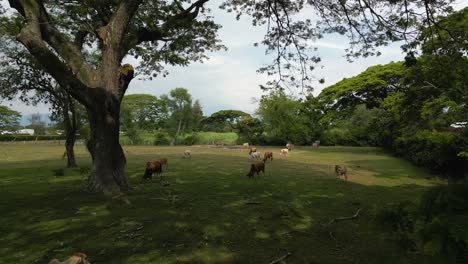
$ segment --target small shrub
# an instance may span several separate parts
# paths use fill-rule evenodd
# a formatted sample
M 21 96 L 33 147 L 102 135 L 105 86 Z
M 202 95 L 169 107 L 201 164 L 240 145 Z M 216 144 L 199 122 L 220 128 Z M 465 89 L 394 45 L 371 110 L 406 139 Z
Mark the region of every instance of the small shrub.
M 420 247 L 425 255 L 429 256 L 438 263 L 467 263 L 468 259 L 467 254 L 466 243 L 462 240 L 457 238 L 450 232 L 448 223 L 442 223 L 437 217 L 433 221 L 425 225 L 418 231 L 417 235 Z
M 141 136 L 141 131 L 136 128 L 131 127 L 127 132 L 127 136 L 133 145 L 135 145 L 143 143 L 143 140 Z
M 445 186 L 434 187 L 424 193 L 421 199 L 420 206 L 420 212 L 424 217 L 426 221 L 430 221 L 436 216 L 442 214 L 455 214 L 464 212 L 468 212 L 468 182 L 463 184 L 453 184 Z
M 169 143 L 169 142 L 168 138 L 167 138 L 165 133 L 161 132 L 156 132 L 154 136 L 153 145 L 168 145 Z
M 183 140 L 183 144 L 186 145 L 191 146 L 189 145 L 193 145 L 195 141 L 195 137 L 192 135 L 190 135 L 184 138 L 186 139 Z
M 83 167 L 80 167 L 79 170 L 80 175 L 85 176 L 85 175 L 89 175 L 91 172 L 91 167 L 87 166 Z
M 65 170 L 64 168 L 61 168 L 53 170 L 53 174 L 55 177 L 64 176 L 65 174 Z

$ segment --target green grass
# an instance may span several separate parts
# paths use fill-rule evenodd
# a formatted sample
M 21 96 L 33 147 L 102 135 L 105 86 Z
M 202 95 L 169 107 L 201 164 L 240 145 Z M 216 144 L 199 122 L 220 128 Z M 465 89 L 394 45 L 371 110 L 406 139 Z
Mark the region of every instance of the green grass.
M 53 258 L 64 259 L 73 252 L 85 252 L 92 263 L 268 263 L 284 254 L 285 250 L 292 252 L 286 263 L 424 263 L 420 255 L 407 255 L 375 228 L 370 219 L 372 211 L 379 207 L 405 200 L 416 202 L 427 187 L 438 183 L 428 179 L 429 175 L 405 161 L 390 156 L 375 148 L 295 148 L 289 157 L 279 157 L 279 147 L 259 147 L 259 151 L 274 150 L 275 160 L 266 164 L 266 175 L 253 180 L 246 177 L 250 162 L 246 150 L 211 149 L 206 147 L 176 147 L 124 146 L 127 157 L 127 173 L 133 188 L 129 196 L 130 205 L 95 194 L 87 194 L 83 190 L 85 176 L 80 175 L 80 169 L 66 169 L 63 176 L 54 176 L 56 170 L 64 166 L 65 161 L 61 160 L 63 145 L 28 144 L 0 144 L 0 263 L 47 263 Z M 169 158 L 169 169 L 164 178 L 172 185 L 163 187 L 156 181 L 143 183 L 141 179 L 146 162 L 163 156 Z M 335 179 L 331 168 L 339 162 L 349 167 L 349 182 Z M 90 159 L 83 146 L 77 146 L 77 161 L 84 172 L 90 165 Z M 340 222 L 329 226 L 323 225 L 335 217 L 353 215 L 360 207 L 363 212 L 358 219 Z M 194 152 L 191 159 L 182 159 L 182 151 L 189 148 Z M 262 201 L 257 205 L 246 205 L 247 201 Z

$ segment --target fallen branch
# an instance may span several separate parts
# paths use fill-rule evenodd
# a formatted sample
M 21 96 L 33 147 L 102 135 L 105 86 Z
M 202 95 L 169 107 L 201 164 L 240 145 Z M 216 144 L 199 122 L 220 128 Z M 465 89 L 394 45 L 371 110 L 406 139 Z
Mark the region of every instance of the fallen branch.
M 356 212 L 353 216 L 345 217 L 338 217 L 331 220 L 328 224 L 329 225 L 330 225 L 336 222 L 346 220 L 350 220 L 358 218 L 361 210 L 361 208 L 356 211 Z
M 288 252 L 286 254 L 281 257 L 277 259 L 272 261 L 271 263 L 270 261 L 270 264 L 274 264 L 282 262 L 284 260 L 290 256 L 291 254 L 292 253 Z

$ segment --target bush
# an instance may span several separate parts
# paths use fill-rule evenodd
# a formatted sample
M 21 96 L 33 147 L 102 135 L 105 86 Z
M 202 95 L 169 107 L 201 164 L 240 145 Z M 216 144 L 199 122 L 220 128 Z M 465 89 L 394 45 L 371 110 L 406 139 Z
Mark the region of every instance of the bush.
M 154 136 L 153 145 L 169 145 L 169 140 L 166 135 L 165 133 L 161 132 L 156 132 Z
M 44 140 L 65 140 L 65 135 L 0 135 L 0 141 L 34 141 L 39 140 L 37 141 Z
M 425 216 L 425 221 L 429 221 L 438 215 L 443 214 L 455 214 L 459 213 L 468 212 L 468 183 L 461 184 L 451 184 L 447 186 L 440 186 L 432 188 L 423 194 L 420 204 L 420 208 L 421 214 Z
M 183 141 L 184 146 L 185 145 L 189 145 L 189 146 L 194 144 L 195 140 L 195 137 L 192 135 L 188 135 L 190 136 L 185 137 Z
M 423 226 L 417 233 L 417 239 L 419 243 L 419 247 L 422 249 L 422 253 L 432 258 L 430 259 L 436 263 L 466 263 L 468 262 L 466 243 L 451 232 L 450 231 L 448 223 L 443 223 L 437 218 L 431 222 Z
M 236 144 L 238 138 L 237 134 L 233 132 L 227 133 L 207 132 L 198 132 L 193 134 L 194 140 L 194 144 L 198 144 L 202 145 L 211 144 L 216 140 L 224 140 L 225 145 L 231 145 Z M 249 141 L 244 141 L 247 142 Z
M 54 169 L 53 171 L 53 175 L 57 177 L 62 176 L 66 175 L 65 174 L 65 170 L 64 168 L 60 168 L 58 169 Z
M 422 131 L 413 135 L 409 135 L 398 137 L 394 142 L 393 149 L 398 155 L 402 156 L 418 165 L 426 168 L 435 173 L 442 173 L 446 176 L 460 178 L 464 177 L 465 172 L 468 170 L 468 163 L 463 157 L 458 155 L 459 153 L 468 148 L 468 139 L 460 135 L 448 132 Z
M 141 136 L 141 131 L 136 128 L 131 127 L 127 132 L 127 136 L 128 138 L 131 142 L 131 144 L 136 145 L 141 144 L 143 143 L 143 139 Z
M 344 128 L 332 128 L 323 132 L 321 137 L 320 140 L 322 145 L 349 145 L 353 146 L 358 145 L 355 139 L 349 130 L 350 129 Z

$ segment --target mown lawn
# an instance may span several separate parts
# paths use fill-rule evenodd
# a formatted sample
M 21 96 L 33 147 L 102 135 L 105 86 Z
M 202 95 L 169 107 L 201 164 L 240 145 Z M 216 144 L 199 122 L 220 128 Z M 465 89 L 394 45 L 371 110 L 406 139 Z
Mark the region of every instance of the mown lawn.
M 129 196 L 130 206 L 118 200 L 83 192 L 85 175 L 79 175 L 91 166 L 90 159 L 83 146 L 77 146 L 78 162 L 82 169 L 67 169 L 63 176 L 58 176 L 65 163 L 61 158 L 64 146 L 28 143 L 23 144 L 0 144 L 0 263 L 47 263 L 53 258 L 64 259 L 73 252 L 85 252 L 92 263 L 268 263 L 290 252 L 287 263 L 425 263 L 418 254 L 406 254 L 373 225 L 371 217 L 373 211 L 383 206 L 405 200 L 416 202 L 427 187 L 438 183 L 428 179 L 429 175 L 405 161 L 386 154 L 379 149 L 342 147 L 314 149 L 304 147 L 294 149 L 289 157 L 279 157 L 279 147 L 259 147 L 260 152 L 274 150 L 275 160 L 266 164 L 266 175 L 251 180 L 246 177 L 250 162 L 246 150 L 212 149 L 205 147 L 175 147 L 125 146 L 128 164 L 127 173 L 133 188 Z M 169 157 L 169 169 L 165 176 L 169 186 L 160 185 L 158 179 L 151 182 L 141 182 L 146 161 Z M 347 164 L 349 171 L 349 182 L 335 179 L 332 168 L 336 163 Z M 359 209 L 363 209 L 359 218 L 327 225 L 335 217 L 352 215 Z M 194 153 L 191 159 L 182 159 L 182 151 L 188 148 Z M 253 201 L 262 202 L 258 204 L 246 204 Z

